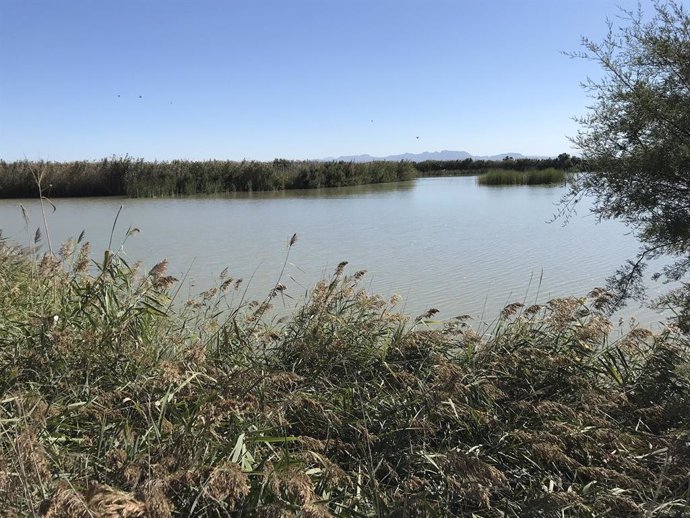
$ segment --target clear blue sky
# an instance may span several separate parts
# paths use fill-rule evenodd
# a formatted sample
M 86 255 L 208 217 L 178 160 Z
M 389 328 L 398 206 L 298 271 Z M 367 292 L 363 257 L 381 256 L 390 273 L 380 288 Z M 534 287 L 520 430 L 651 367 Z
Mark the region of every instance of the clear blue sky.
M 380 155 L 448 149 L 480 154 L 515 152 L 532 155 L 551 155 L 574 151 L 566 137 L 577 131 L 572 116 L 583 114 L 588 100 L 578 83 L 599 70 L 588 63 L 567 58 L 560 51 L 578 49 L 582 34 L 600 40 L 606 30 L 605 19 L 618 16 L 617 5 L 633 7 L 631 0 L 246 0 L 242 1 L 108 0 L 0 0 L 0 159 L 73 160 L 126 154 L 147 159 L 303 159 L 365 153 Z

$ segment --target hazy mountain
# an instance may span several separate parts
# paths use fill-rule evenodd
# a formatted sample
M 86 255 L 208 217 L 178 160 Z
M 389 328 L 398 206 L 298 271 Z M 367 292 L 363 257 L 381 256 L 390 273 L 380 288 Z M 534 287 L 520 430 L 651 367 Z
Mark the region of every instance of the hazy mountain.
M 382 157 L 375 157 L 368 154 L 324 158 L 323 161 L 337 160 L 357 162 L 368 162 L 377 160 L 390 161 L 398 161 L 403 160 L 416 162 L 420 162 L 428 160 L 464 160 L 470 158 L 477 160 L 501 160 L 507 156 L 518 158 L 525 158 L 525 156 L 519 153 L 505 153 L 488 156 L 480 156 L 472 155 L 465 151 L 456 151 L 444 150 L 443 151 L 416 153 L 407 153 Z

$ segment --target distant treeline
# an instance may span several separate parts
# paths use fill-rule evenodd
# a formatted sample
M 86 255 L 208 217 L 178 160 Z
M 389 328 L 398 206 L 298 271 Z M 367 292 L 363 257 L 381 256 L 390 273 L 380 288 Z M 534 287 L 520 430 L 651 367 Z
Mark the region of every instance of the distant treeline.
M 195 161 L 177 160 L 166 162 L 150 162 L 129 157 L 116 157 L 95 161 L 56 162 L 0 161 L 0 198 L 38 197 L 39 193 L 52 197 L 103 196 L 154 197 L 228 193 L 232 192 L 271 191 L 290 189 L 307 189 L 405 181 L 420 176 L 432 176 L 481 174 L 490 169 L 502 169 L 519 171 L 548 169 L 573 170 L 579 166 L 579 159 L 563 153 L 556 158 L 538 159 L 513 159 L 509 157 L 501 161 L 472 160 L 409 162 L 378 161 L 363 163 L 340 161 L 294 161 L 279 159 L 269 162 L 245 161 Z
M 432 160 L 416 163 L 415 167 L 418 172 L 418 176 L 452 176 L 464 174 L 469 175 L 482 174 L 490 170 L 500 169 L 516 171 L 555 169 L 563 171 L 573 171 L 578 170 L 582 167 L 581 158 L 563 153 L 554 158 L 514 158 L 509 156 L 500 161 L 488 160 L 477 160 L 470 158 L 462 160 Z
M 224 193 L 240 191 L 272 191 L 288 189 L 307 189 L 403 181 L 414 179 L 418 173 L 410 162 L 383 162 L 356 163 L 340 161 L 324 162 L 292 161 L 278 159 L 271 162 L 241 161 L 189 161 L 151 162 L 125 157 L 90 161 L 80 161 L 64 163 L 19 161 L 11 163 L 0 161 L 0 198 L 37 197 L 40 189 L 43 195 L 55 197 L 108 196 L 150 197 Z

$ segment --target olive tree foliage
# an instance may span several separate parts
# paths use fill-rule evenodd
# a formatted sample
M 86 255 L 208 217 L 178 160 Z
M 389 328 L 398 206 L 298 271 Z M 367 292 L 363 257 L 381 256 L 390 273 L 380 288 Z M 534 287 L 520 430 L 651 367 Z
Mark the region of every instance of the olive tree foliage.
M 581 128 L 572 140 L 581 151 L 588 172 L 577 176 L 563 202 L 566 210 L 584 196 L 594 199 L 593 211 L 600 219 L 619 219 L 629 226 L 642 244 L 637 256 L 626 263 L 608 281 L 617 297 L 617 307 L 632 297 L 643 298 L 642 274 L 649 261 L 665 255 L 672 261 L 654 274 L 654 278 L 673 283 L 673 287 L 658 303 L 673 307 L 682 326 L 690 330 L 690 284 L 687 279 L 690 268 L 690 17 L 686 8 L 677 0 L 655 1 L 653 17 L 646 19 L 639 5 L 636 11 L 623 11 L 616 23 L 610 22 L 607 36 L 599 43 L 583 37 L 583 50 L 568 55 L 593 61 L 604 71 L 600 79 L 588 79 L 583 85 L 592 100 L 586 115 L 577 119 Z

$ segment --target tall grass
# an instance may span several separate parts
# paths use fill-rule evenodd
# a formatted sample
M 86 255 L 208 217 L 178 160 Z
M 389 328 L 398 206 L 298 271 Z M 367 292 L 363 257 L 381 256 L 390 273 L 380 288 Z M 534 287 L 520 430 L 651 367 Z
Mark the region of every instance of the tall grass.
M 265 191 L 344 186 L 412 180 L 417 172 L 409 162 L 375 162 L 363 164 L 339 161 L 327 162 L 304 162 L 281 160 L 270 162 L 244 161 L 240 162 L 212 160 L 201 162 L 176 160 L 169 162 L 149 162 L 123 157 L 92 162 L 84 161 L 66 163 L 25 161 L 8 163 L 0 160 L 0 198 L 37 197 L 36 176 L 42 175 L 44 195 L 50 197 L 91 196 L 112 196 L 149 197 L 223 193 L 239 191 Z
M 563 184 L 566 179 L 566 172 L 553 168 L 546 169 L 534 169 L 522 171 L 498 169 L 491 169 L 479 176 L 477 181 L 481 185 L 497 186 L 498 185 L 548 185 Z
M 97 260 L 91 259 L 87 242 L 66 242 L 56 256 L 27 251 L 0 240 L 0 514 L 11 516 L 305 516 L 473 516 L 494 517 L 555 516 L 688 516 L 690 457 L 690 340 L 671 325 L 656 335 L 640 328 L 609 342 L 611 324 L 601 313 L 610 296 L 599 289 L 584 299 L 558 299 L 541 306 L 508 305 L 492 333 L 480 337 L 462 317 L 443 324 L 432 321 L 433 310 L 413 320 L 397 312 L 394 303 L 362 290 L 363 271 L 349 275 L 343 262 L 330 278 L 317 284 L 289 319 L 276 325 L 264 317 L 271 302 L 286 293 L 280 282 L 262 302 L 237 305 L 231 302 L 241 284 L 223 272 L 216 287 L 183 304 L 173 302 L 175 280 L 166 274 L 164 261 L 147 272 L 109 251 Z
M 305 189 L 406 181 L 422 176 L 439 176 L 480 175 L 479 183 L 486 185 L 529 185 L 562 183 L 565 179 L 565 166 L 558 168 L 545 166 L 558 161 L 553 159 L 493 162 L 487 161 L 425 162 L 420 163 L 379 161 L 364 163 L 337 161 L 330 162 L 275 160 L 271 162 L 210 160 L 206 161 L 175 160 L 167 162 L 149 162 L 128 157 L 113 158 L 99 161 L 79 161 L 66 163 L 21 161 L 17 162 L 0 161 L 0 198 L 26 198 L 38 196 L 36 177 L 41 175 L 43 195 L 49 197 L 100 196 L 160 197 L 294 189 Z M 525 169 L 521 167 L 537 163 L 537 168 Z

